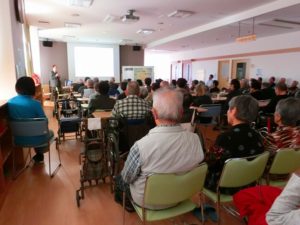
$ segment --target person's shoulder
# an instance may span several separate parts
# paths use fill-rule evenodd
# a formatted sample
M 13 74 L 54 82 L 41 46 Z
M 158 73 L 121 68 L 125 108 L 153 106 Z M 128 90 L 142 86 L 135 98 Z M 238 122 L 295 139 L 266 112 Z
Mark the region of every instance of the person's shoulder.
M 19 100 L 19 96 L 15 96 L 11 98 L 6 102 L 9 104 L 10 104 L 17 100 L 18 98 Z

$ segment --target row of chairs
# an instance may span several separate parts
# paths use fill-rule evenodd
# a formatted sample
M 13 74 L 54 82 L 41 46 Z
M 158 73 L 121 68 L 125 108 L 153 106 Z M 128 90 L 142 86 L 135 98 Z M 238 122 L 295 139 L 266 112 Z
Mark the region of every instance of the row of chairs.
M 266 169 L 269 157 L 269 152 L 265 152 L 260 155 L 242 158 L 233 158 L 226 161 L 218 184 L 216 192 L 210 190 L 203 187 L 207 171 L 207 164 L 203 163 L 196 168 L 184 174 L 155 174 L 148 177 L 146 183 L 144 193 L 144 200 L 142 206 L 138 206 L 132 201 L 134 207 L 136 211 L 143 223 L 171 218 L 193 210 L 198 206 L 201 208 L 202 219 L 204 218 L 201 194 L 199 196 L 199 204 L 194 203 L 189 199 L 197 193 L 202 193 L 217 204 L 218 224 L 220 224 L 220 205 L 233 202 L 233 196 L 229 194 L 221 194 L 221 188 L 236 188 L 255 183 L 257 184 L 266 183 L 270 185 L 276 184 L 281 186 L 285 183 L 273 183 L 268 177 L 273 174 L 287 174 L 291 173 L 300 167 L 300 152 L 293 149 L 280 149 L 275 156 L 272 164 L 268 172 L 266 180 L 262 178 Z M 162 205 L 175 204 L 181 202 L 174 207 L 161 210 L 150 210 L 145 208 L 146 205 Z M 123 224 L 125 224 L 125 194 L 123 194 Z M 224 208 L 232 214 L 238 215 L 233 209 L 224 205 Z

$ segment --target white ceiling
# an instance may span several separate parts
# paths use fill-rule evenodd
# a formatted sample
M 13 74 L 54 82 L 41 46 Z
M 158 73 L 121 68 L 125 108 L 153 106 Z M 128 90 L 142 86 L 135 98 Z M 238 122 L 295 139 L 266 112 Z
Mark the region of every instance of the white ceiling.
M 88 8 L 70 6 L 67 4 L 68 0 L 24 0 L 27 20 L 30 25 L 39 27 L 39 35 L 41 39 L 45 39 L 69 42 L 83 42 L 117 44 L 143 45 L 150 49 L 173 51 L 178 51 L 194 49 L 215 45 L 233 42 L 239 34 L 239 21 L 242 21 L 240 25 L 241 31 L 241 35 L 251 34 L 253 32 L 252 25 L 252 18 L 255 18 L 255 22 L 254 31 L 258 38 L 272 35 L 298 31 L 300 30 L 300 0 L 94 0 L 93 4 Z M 129 9 L 136 9 L 135 15 L 140 17 L 139 21 L 135 23 L 127 24 L 121 22 L 120 17 L 126 14 Z M 185 18 L 169 18 L 167 15 L 176 10 L 186 10 L 195 12 L 192 16 Z M 147 36 L 135 33 L 141 28 L 152 29 L 156 31 L 152 34 Z M 68 28 L 64 27 L 65 22 L 70 23 L 81 23 L 81 28 Z M 108 23 L 102 21 L 108 15 L 112 16 L 114 20 Z M 274 21 L 275 19 L 297 22 L 299 24 Z

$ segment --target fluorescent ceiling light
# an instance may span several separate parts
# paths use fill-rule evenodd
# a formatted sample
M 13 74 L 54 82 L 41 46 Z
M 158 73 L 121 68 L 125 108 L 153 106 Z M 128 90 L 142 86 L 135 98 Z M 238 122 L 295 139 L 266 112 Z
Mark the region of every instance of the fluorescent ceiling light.
M 173 12 L 169 14 L 168 13 L 168 17 L 183 18 L 189 17 L 190 16 L 194 14 L 195 13 L 191 11 L 181 10 L 177 10 Z
M 141 29 L 136 32 L 139 34 L 148 35 L 152 34 L 155 30 L 151 29 Z
M 81 27 L 81 24 L 77 23 L 71 23 L 65 22 L 65 27 L 70 28 L 77 28 Z
M 236 37 L 236 42 L 241 43 L 243 43 L 251 41 L 255 41 L 256 39 L 256 35 L 254 34 L 250 35 L 241 36 L 237 38 Z
M 71 6 L 87 7 L 90 7 L 92 5 L 93 1 L 94 0 L 69 0 L 68 4 Z
M 108 23 L 114 22 L 116 18 L 115 16 L 109 14 L 107 15 L 106 16 L 103 20 L 103 22 Z

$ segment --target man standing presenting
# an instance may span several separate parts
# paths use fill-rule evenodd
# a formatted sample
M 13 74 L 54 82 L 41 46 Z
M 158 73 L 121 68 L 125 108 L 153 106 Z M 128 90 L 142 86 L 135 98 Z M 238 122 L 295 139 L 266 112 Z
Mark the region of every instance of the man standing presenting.
M 50 82 L 50 84 L 52 96 L 56 96 L 57 92 L 60 93 L 61 93 L 61 84 L 60 77 L 57 71 L 57 66 L 55 65 L 53 65 L 52 68 Z
M 194 168 L 204 159 L 204 155 L 200 140 L 197 134 L 186 131 L 181 127 L 179 122 L 181 119 L 183 111 L 183 96 L 181 92 L 168 89 L 162 89 L 154 92 L 153 101 L 153 107 L 152 112 L 157 126 L 149 131 L 148 135 L 137 141 L 131 149 L 120 176 L 116 177 L 116 194 L 119 191 L 125 191 L 128 197 L 131 195 L 135 203 L 141 206 L 143 202 L 144 189 L 147 176 L 154 173 L 180 173 L 189 171 Z M 147 208 L 155 209 L 159 209 L 171 207 L 170 205 L 148 205 Z M 120 202 L 122 200 L 116 195 L 115 200 Z M 128 211 L 129 206 L 125 207 Z
M 213 80 L 214 76 L 215 75 L 211 74 L 210 73 L 209 78 L 206 83 L 206 86 L 210 88 L 213 87 Z

